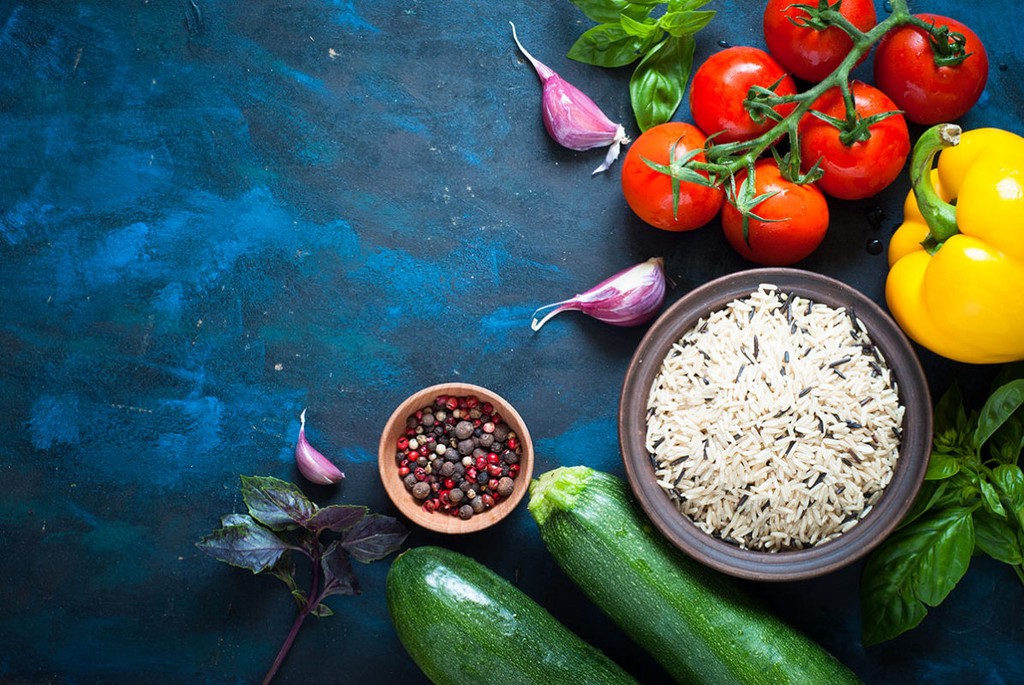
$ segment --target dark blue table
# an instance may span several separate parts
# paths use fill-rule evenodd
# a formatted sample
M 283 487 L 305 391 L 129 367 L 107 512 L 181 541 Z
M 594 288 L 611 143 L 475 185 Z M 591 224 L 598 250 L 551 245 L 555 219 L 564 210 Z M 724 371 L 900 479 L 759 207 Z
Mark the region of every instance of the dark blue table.
M 751 266 L 734 255 L 716 225 L 678 236 L 645 227 L 624 206 L 617 170 L 591 179 L 602 153 L 571 153 L 552 143 L 540 125 L 538 80 L 514 48 L 507 22 L 514 19 L 528 47 L 635 132 L 627 97 L 628 70 L 609 71 L 570 62 L 563 55 L 588 22 L 570 2 L 373 2 L 348 0 L 235 3 L 194 0 L 0 3 L 0 351 L 0 683 L 243 683 L 260 679 L 293 618 L 294 605 L 277 581 L 216 563 L 192 546 L 228 512 L 241 510 L 239 473 L 298 480 L 292 457 L 301 409 L 308 406 L 309 438 L 348 472 L 342 487 L 305 489 L 320 503 L 359 503 L 393 513 L 376 476 L 378 434 L 394 406 L 418 387 L 450 379 L 486 385 L 511 399 L 528 422 L 538 450 L 538 473 L 558 465 L 585 464 L 621 474 L 615 419 L 622 374 L 644 329 L 615 329 L 570 313 L 532 334 L 528 320 L 535 307 L 576 293 L 628 265 L 662 254 L 677 285 L 669 300 L 714 277 Z M 977 558 L 964 582 L 915 632 L 867 650 L 859 644 L 858 565 L 813 582 L 748 587 L 872 683 L 1024 683 L 1024 590 L 1008 568 Z M 387 562 L 359 568 L 364 594 L 330 600 L 338 615 L 306 625 L 278 682 L 422 682 L 391 628 L 383 600 Z M 440 543 L 472 555 L 521 587 L 567 624 L 651 684 L 667 680 L 553 565 L 524 506 L 491 532 L 455 539 L 414 531 L 408 544 Z M 871 238 L 886 240 L 900 220 L 905 180 L 870 201 L 832 203 L 833 221 L 825 244 L 800 266 L 838 277 L 881 303 L 886 264 L 864 248 Z M 993 1 L 976 10 L 951 0 L 929 0 L 913 9 L 962 16 L 986 41 L 993 65 L 988 90 L 962 124 L 1023 130 L 1018 31 L 1024 12 L 1014 0 Z M 762 45 L 758 3 L 717 0 L 719 15 L 699 37 L 698 62 L 720 43 Z M 992 370 L 954 364 L 921 352 L 935 394 L 959 377 L 974 396 L 983 391 Z

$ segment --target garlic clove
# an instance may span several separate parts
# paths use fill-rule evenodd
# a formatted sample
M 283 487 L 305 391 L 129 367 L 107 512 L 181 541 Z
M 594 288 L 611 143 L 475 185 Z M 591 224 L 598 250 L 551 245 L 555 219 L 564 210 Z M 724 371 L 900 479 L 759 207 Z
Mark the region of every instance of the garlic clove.
M 592 175 L 606 170 L 619 157 L 621 145 L 630 143 L 622 125 L 612 122 L 588 96 L 531 55 L 519 41 L 514 24 L 509 21 L 516 45 L 532 65 L 542 82 L 542 117 L 545 128 L 552 139 L 568 149 L 582 151 L 600 147 L 609 147 L 604 162 L 593 171 Z
M 304 429 L 305 425 L 305 408 L 300 415 L 300 429 L 295 454 L 297 467 L 302 475 L 310 482 L 321 485 L 328 485 L 336 483 L 346 476 L 329 460 L 312 446 L 306 438 Z
M 663 258 L 656 257 L 619 272 L 586 291 L 569 299 L 540 307 L 534 314 L 531 324 L 532 330 L 537 331 L 550 319 L 563 311 L 577 310 L 606 323 L 619 326 L 632 326 L 644 323 L 655 316 L 663 304 L 666 291 L 666 281 Z M 552 309 L 542 318 L 537 320 L 537 313 L 547 309 Z

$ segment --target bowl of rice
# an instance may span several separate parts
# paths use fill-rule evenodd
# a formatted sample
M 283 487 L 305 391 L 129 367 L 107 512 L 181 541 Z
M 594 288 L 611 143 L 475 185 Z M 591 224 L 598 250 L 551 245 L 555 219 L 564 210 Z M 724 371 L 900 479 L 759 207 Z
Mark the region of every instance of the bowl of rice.
M 684 552 L 711 567 L 734 576 L 756 580 L 795 580 L 823 575 L 860 559 L 890 534 L 909 509 L 923 479 L 931 446 L 932 411 L 926 378 L 911 345 L 894 321 L 874 302 L 846 284 L 825 276 L 792 268 L 763 268 L 739 272 L 716 279 L 684 295 L 653 324 L 635 351 L 620 397 L 619 436 L 627 477 L 640 504 L 658 530 Z

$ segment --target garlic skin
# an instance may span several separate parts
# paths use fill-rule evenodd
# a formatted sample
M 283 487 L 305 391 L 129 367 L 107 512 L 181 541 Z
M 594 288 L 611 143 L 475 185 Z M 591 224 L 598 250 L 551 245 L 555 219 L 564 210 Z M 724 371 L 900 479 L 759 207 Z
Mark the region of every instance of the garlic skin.
M 345 477 L 341 471 L 307 441 L 304 430 L 305 424 L 305 408 L 300 415 L 300 429 L 295 454 L 297 467 L 302 475 L 310 482 L 321 485 L 328 485 L 336 483 Z
M 593 171 L 592 175 L 605 171 L 619 157 L 621 146 L 630 142 L 622 125 L 612 122 L 588 96 L 531 55 L 519 41 L 514 24 L 509 21 L 516 45 L 534 68 L 542 83 L 542 116 L 545 127 L 550 136 L 561 145 L 572 150 L 582 151 L 600 147 L 609 147 L 603 163 Z
M 590 289 L 567 300 L 546 305 L 535 310 L 530 328 L 536 332 L 550 319 L 563 311 L 576 310 L 609 324 L 626 327 L 642 324 L 654 317 L 661 308 L 666 294 L 666 281 L 663 258 L 657 257 L 619 272 Z M 537 313 L 550 308 L 554 308 L 541 319 L 537 319 Z

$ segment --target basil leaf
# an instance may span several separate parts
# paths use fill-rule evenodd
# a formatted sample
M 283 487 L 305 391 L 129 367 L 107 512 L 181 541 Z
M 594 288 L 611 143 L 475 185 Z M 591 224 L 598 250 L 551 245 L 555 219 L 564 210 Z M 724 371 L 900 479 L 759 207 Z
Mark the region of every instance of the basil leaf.
M 998 561 L 1012 565 L 1018 565 L 1024 563 L 1024 555 L 1014 526 L 1004 519 L 994 517 L 984 510 L 977 510 L 974 514 L 975 543 L 978 550 Z
M 707 4 L 711 0 L 669 0 L 667 7 L 668 12 L 676 12 L 697 9 Z
M 942 480 L 951 477 L 960 471 L 960 461 L 954 456 L 949 454 L 938 452 L 932 452 L 929 461 L 925 476 L 925 480 Z
M 331 595 L 357 595 L 361 593 L 359 583 L 348 555 L 340 543 L 336 541 L 331 543 L 325 551 L 321 559 L 321 565 L 324 575 L 324 597 Z
M 625 32 L 619 23 L 601 24 L 584 31 L 566 54 L 571 59 L 588 64 L 605 67 L 619 67 L 632 63 L 640 57 L 642 41 L 635 36 Z
M 650 3 L 632 2 L 625 0 L 571 0 L 575 6 L 581 10 L 589 19 L 598 23 L 618 23 L 621 15 L 625 14 L 630 17 L 638 19 L 648 14 L 652 8 L 646 5 L 658 3 Z
M 639 127 L 643 132 L 655 125 L 669 121 L 680 104 L 692 67 L 695 42 L 691 37 L 668 37 L 650 50 L 637 66 L 630 79 L 630 91 L 632 106 Z
M 646 38 L 659 33 L 658 22 L 652 22 L 636 20 L 624 15 L 620 19 L 620 25 L 623 31 L 629 35 L 641 38 Z
M 368 563 L 383 558 L 399 549 L 409 532 L 400 522 L 391 517 L 376 514 L 367 516 L 352 528 L 342 540 L 341 546 L 358 561 Z
M 1003 519 L 1007 519 L 1007 513 L 1002 504 L 999 496 L 992 484 L 982 479 L 979 483 L 984 508 L 992 514 Z
M 1024 473 L 1017 464 L 1003 464 L 992 470 L 991 480 L 999 492 L 1002 500 L 1016 518 L 1019 526 L 1024 531 Z
M 333 610 L 329 608 L 326 604 L 320 602 L 315 608 L 311 610 L 310 614 L 319 618 L 328 617 L 334 614 Z
M 926 605 L 937 606 L 966 573 L 975 544 L 971 508 L 955 507 L 934 512 L 897 531 L 871 555 L 865 567 L 862 584 L 863 637 L 866 644 L 874 644 L 894 637 L 918 625 L 927 613 Z
M 199 549 L 216 559 L 237 567 L 249 569 L 255 574 L 273 567 L 290 547 L 286 542 L 252 518 L 244 515 L 231 515 L 232 524 L 216 530 L 205 536 L 195 543 Z
M 271 477 L 241 476 L 243 499 L 251 516 L 273 530 L 277 531 L 294 528 L 305 523 L 316 512 L 316 506 L 294 484 Z
M 978 424 L 973 436 L 972 444 L 976 451 L 1011 417 L 1024 402 L 1024 379 L 1019 379 L 1006 384 L 997 389 L 986 401 L 978 417 Z
M 691 36 L 707 25 L 715 15 L 716 11 L 669 11 L 659 19 L 657 25 L 674 37 Z
M 313 531 L 330 530 L 341 534 L 352 527 L 368 514 L 367 506 L 349 505 L 331 505 L 320 509 L 306 522 L 306 527 Z

